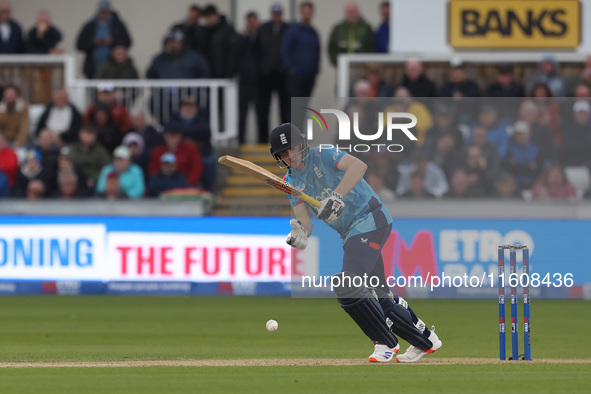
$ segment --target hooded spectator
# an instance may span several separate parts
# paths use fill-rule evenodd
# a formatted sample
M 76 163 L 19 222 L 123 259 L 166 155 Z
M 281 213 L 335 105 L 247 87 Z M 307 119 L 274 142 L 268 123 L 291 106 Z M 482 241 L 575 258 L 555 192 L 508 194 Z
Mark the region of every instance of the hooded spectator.
M 115 44 L 119 44 L 128 48 L 133 44 L 127 28 L 116 12 L 112 10 L 111 5 L 109 0 L 100 0 L 98 4 L 98 9 L 96 15 L 84 25 L 78 36 L 76 46 L 78 50 L 85 52 L 86 56 L 84 64 L 84 73 L 87 78 L 92 78 L 109 56 L 111 46 Z
M 57 48 L 58 44 L 62 39 L 62 33 L 53 25 L 48 11 L 42 10 L 37 15 L 35 26 L 28 32 L 27 53 L 48 54 L 61 54 L 63 51 Z
M 131 162 L 131 154 L 128 148 L 124 146 L 119 146 L 114 150 L 113 157 L 113 162 L 102 169 L 97 182 L 96 193 L 104 193 L 106 189 L 107 176 L 112 173 L 116 173 L 118 177 L 121 191 L 128 197 L 133 199 L 143 197 L 145 190 L 144 176 L 140 167 Z
M 382 1 L 379 6 L 379 13 L 382 21 L 375 33 L 374 43 L 375 45 L 375 52 L 380 53 L 389 53 L 390 23 L 390 5 L 389 1 Z
M 354 2 L 350 2 L 345 5 L 344 14 L 345 12 L 345 20 L 339 23 L 333 27 L 330 35 L 328 47 L 328 54 L 332 65 L 336 67 L 338 55 L 342 53 L 369 53 L 374 52 L 374 35 L 371 26 L 360 16 L 358 4 Z
M 184 188 L 188 187 L 187 181 L 185 176 L 176 169 L 176 158 L 173 153 L 167 152 L 160 157 L 160 168 L 159 172 L 152 176 L 150 178 L 148 185 L 148 195 L 151 197 L 158 197 L 162 192 L 178 188 Z
M 157 147 L 152 152 L 150 162 L 149 171 L 150 175 L 155 175 L 160 169 L 160 157 L 165 153 L 170 152 L 174 154 L 176 158 L 177 166 L 178 171 L 186 176 L 188 184 L 194 187 L 200 184 L 203 173 L 203 164 L 200 151 L 196 145 L 190 141 L 183 141 L 183 135 L 182 130 L 180 130 L 173 125 L 167 125 L 164 132 L 164 136 L 165 144 Z
M 405 62 L 404 69 L 404 76 L 401 85 L 407 88 L 411 93 L 413 97 L 421 98 L 424 97 L 437 97 L 437 92 L 434 83 L 426 77 L 423 71 L 423 65 L 417 58 L 412 58 Z
M 105 62 L 100 66 L 94 77 L 96 79 L 106 79 L 110 80 L 115 79 L 139 79 L 139 74 L 132 60 L 129 56 L 128 49 L 126 46 L 119 44 L 111 45 L 111 51 L 109 56 Z
M 563 77 L 559 76 L 559 70 L 560 66 L 554 55 L 548 55 L 543 57 L 539 64 L 539 74 L 531 79 L 528 84 L 528 90 L 532 91 L 534 86 L 539 83 L 547 85 L 552 94 L 553 97 L 562 97 L 566 96 L 566 83 Z
M 2 1 L 0 4 L 0 54 L 19 54 L 25 52 L 25 44 L 21 27 L 16 21 L 12 19 L 12 9 L 10 1 Z
M 110 161 L 109 154 L 102 144 L 97 141 L 97 137 L 98 131 L 94 125 L 90 124 L 86 124 L 81 129 L 78 136 L 79 140 L 71 145 L 68 156 L 76 168 L 79 168 L 87 178 L 87 186 L 93 190 L 101 170 L 104 166 L 108 165 Z
M 64 89 L 59 89 L 53 92 L 52 99 L 52 103 L 46 107 L 38 122 L 36 130 L 37 135 L 44 129 L 50 129 L 56 136 L 59 140 L 60 145 L 69 144 L 77 140 L 77 135 L 79 130 L 82 125 L 82 116 L 78 110 L 69 100 L 68 92 Z
M 16 147 L 24 145 L 29 138 L 29 106 L 27 102 L 20 97 L 20 91 L 15 85 L 9 85 L 4 88 L 2 101 L 0 103 L 0 131 L 11 144 Z

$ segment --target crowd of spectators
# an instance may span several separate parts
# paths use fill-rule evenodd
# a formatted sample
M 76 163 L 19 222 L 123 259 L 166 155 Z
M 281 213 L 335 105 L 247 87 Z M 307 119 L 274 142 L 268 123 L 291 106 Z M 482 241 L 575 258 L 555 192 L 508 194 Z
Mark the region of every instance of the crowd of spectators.
M 179 109 L 157 130 L 148 119 L 155 111 L 132 111 L 107 80 L 140 78 L 157 79 L 239 78 L 239 143 L 245 143 L 247 113 L 251 104 L 255 105 L 259 143 L 268 143 L 270 98 L 275 91 L 279 98 L 279 120 L 290 121 L 289 98 L 312 96 L 320 65 L 320 54 L 323 47 L 314 25 L 314 3 L 299 2 L 297 24 L 284 21 L 282 4 L 271 4 L 269 21 L 261 22 L 256 12 L 247 12 L 244 31 L 238 32 L 215 5 L 189 6 L 186 17 L 171 24 L 144 75 L 131 59 L 132 34 L 109 0 L 100 0 L 95 13 L 80 28 L 75 47 L 85 55 L 83 70 L 85 77 L 104 80 L 97 89 L 95 102 L 87 108 L 75 108 L 64 89 L 56 90 L 37 124 L 29 125 L 28 103 L 21 97 L 18 87 L 9 83 L 3 87 L 0 105 L 0 196 L 78 198 L 96 196 L 107 198 L 155 197 L 168 190 L 188 187 L 213 191 L 216 165 L 207 108 L 200 107 L 194 97 L 180 97 Z M 577 83 L 571 87 L 560 73 L 559 63 L 550 56 L 541 60 L 539 73 L 523 85 L 515 81 L 511 65 L 500 65 L 495 82 L 481 91 L 478 83 L 468 78 L 466 65 L 454 59 L 448 81 L 439 85 L 427 77 L 418 58 L 405 62 L 403 79 L 390 84 L 384 80 L 384 69 L 379 64 L 368 64 L 364 78 L 354 84 L 346 111 L 358 113 L 363 130 L 376 130 L 377 112 L 413 112 L 419 121 L 413 130 L 418 142 L 399 141 L 404 147 L 403 154 L 369 154 L 364 157 L 370 165 L 366 178 L 385 200 L 400 198 L 450 198 L 498 196 L 504 198 L 519 198 L 574 199 L 580 192 L 567 182 L 564 166 L 591 167 L 591 136 L 591 60 L 586 64 Z M 379 4 L 380 23 L 375 29 L 363 18 L 355 1 L 344 7 L 344 19 L 332 28 L 324 48 L 333 67 L 340 53 L 365 53 L 388 52 L 390 10 L 388 1 Z M 0 53 L 59 54 L 62 35 L 46 10 L 40 11 L 28 35 L 12 17 L 10 1 L 0 2 Z M 506 101 L 469 100 L 475 97 L 512 98 Z M 577 100 L 562 98 L 571 95 Z

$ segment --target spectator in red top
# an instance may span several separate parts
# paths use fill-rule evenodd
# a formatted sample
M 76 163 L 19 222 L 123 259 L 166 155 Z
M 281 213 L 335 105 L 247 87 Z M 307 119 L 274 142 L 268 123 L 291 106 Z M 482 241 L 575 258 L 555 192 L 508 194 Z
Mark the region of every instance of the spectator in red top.
M 127 107 L 123 104 L 117 102 L 117 94 L 114 85 L 108 82 L 98 84 L 97 102 L 106 104 L 109 107 L 111 116 L 115 124 L 124 135 L 131 127 L 131 122 Z M 83 118 L 84 123 L 92 122 L 90 118 L 95 109 L 95 105 L 92 105 L 87 108 Z
M 4 135 L 0 132 L 0 171 L 8 178 L 10 187 L 14 185 L 19 169 L 18 160 L 17 156 L 9 146 Z
M 164 145 L 157 146 L 152 153 L 149 166 L 149 172 L 151 176 L 157 174 L 160 169 L 160 157 L 165 153 L 170 152 L 174 154 L 176 158 L 178 171 L 186 176 L 189 186 L 197 186 L 201 181 L 203 173 L 203 164 L 201 154 L 197 146 L 192 141 L 183 141 L 183 135 L 182 131 L 175 127 L 166 126 L 163 137 L 165 141 Z
M 545 169 L 541 176 L 540 181 L 532 188 L 532 198 L 536 200 L 574 200 L 577 196 L 577 191 L 567 180 L 566 175 L 562 166 L 558 164 L 553 164 Z

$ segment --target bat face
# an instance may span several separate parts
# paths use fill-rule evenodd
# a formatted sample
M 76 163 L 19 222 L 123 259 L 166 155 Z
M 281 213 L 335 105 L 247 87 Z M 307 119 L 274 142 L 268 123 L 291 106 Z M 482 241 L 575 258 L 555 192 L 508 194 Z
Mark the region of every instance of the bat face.
M 225 155 L 219 158 L 217 162 L 230 167 L 238 171 L 259 179 L 268 185 L 294 197 L 299 198 L 318 208 L 320 206 L 320 202 L 307 195 L 276 175 L 249 161 Z

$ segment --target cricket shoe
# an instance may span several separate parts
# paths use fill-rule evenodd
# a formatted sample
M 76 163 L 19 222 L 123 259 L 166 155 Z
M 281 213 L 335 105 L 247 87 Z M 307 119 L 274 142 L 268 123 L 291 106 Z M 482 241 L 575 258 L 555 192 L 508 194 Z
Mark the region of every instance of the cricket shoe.
M 386 345 L 380 344 L 375 344 L 374 352 L 369 357 L 368 361 L 374 363 L 383 363 L 391 361 L 394 357 L 394 355 L 400 350 L 400 346 L 398 343 L 394 348 L 390 348 Z
M 435 332 L 435 326 L 432 326 L 430 335 L 428 339 L 430 340 L 433 345 L 430 349 L 424 350 L 421 349 L 412 345 L 410 346 L 404 354 L 398 355 L 396 357 L 397 362 L 411 363 L 416 362 L 426 355 L 432 353 L 437 350 L 442 346 L 442 341 L 440 340 Z

